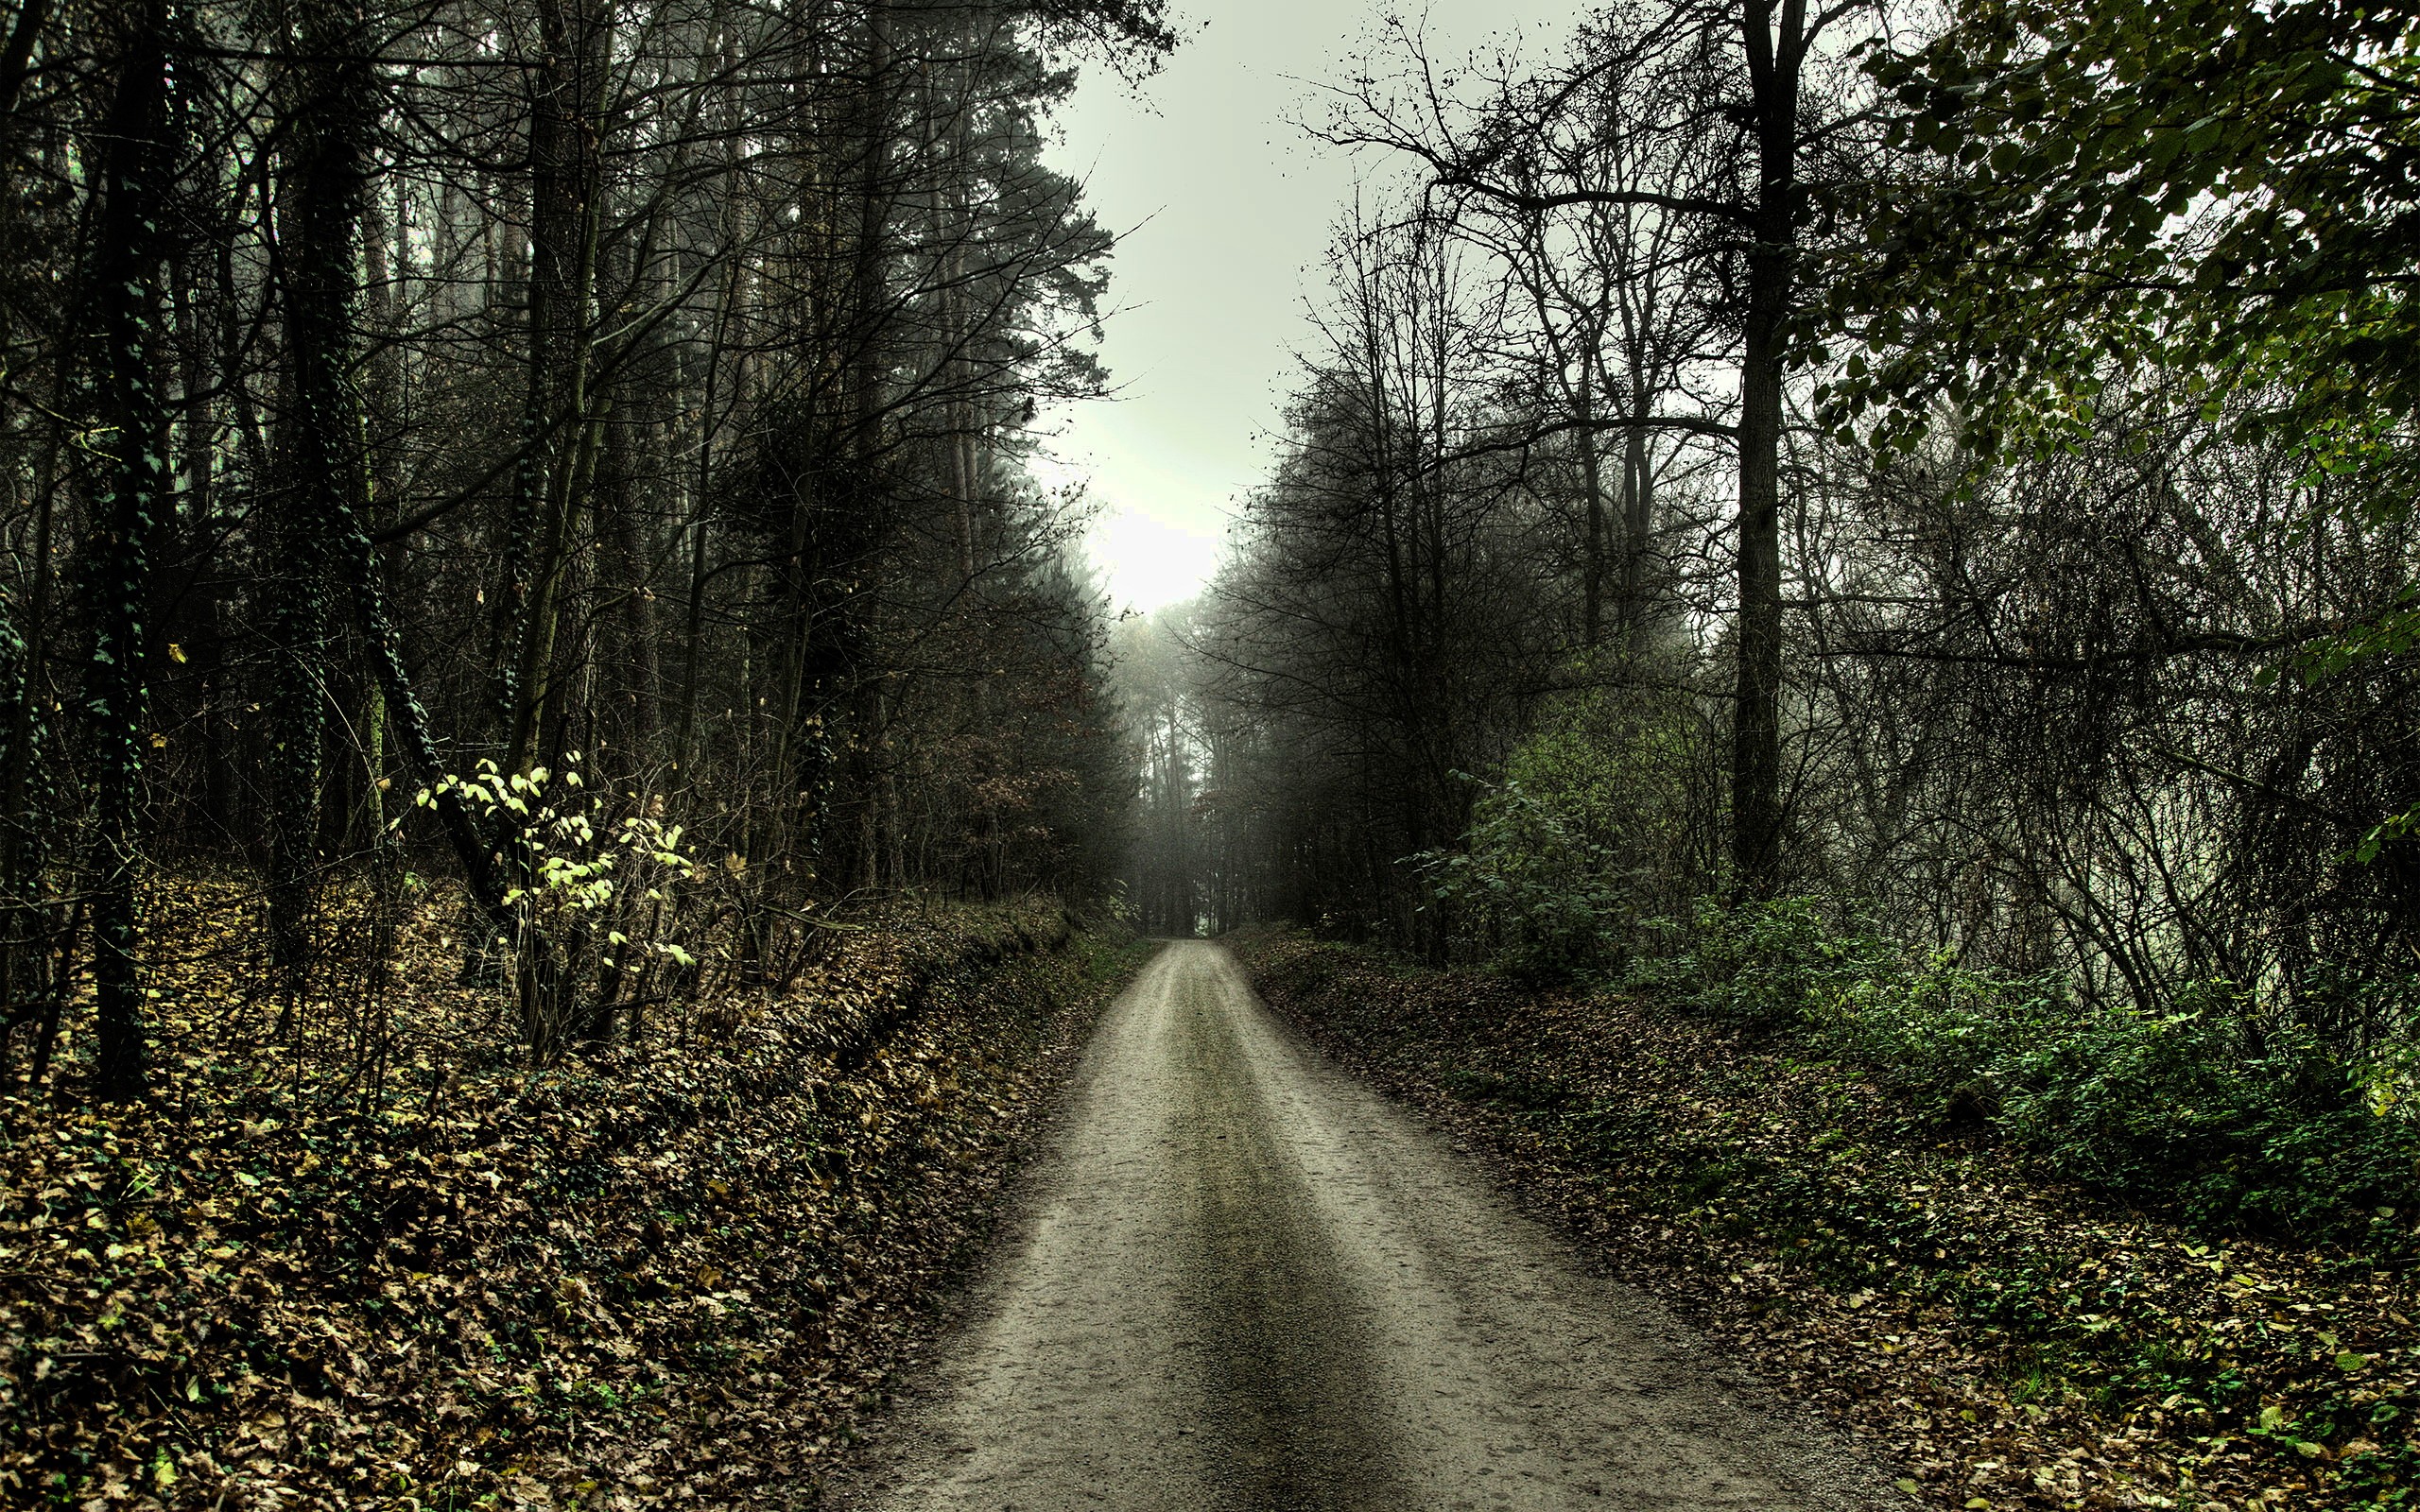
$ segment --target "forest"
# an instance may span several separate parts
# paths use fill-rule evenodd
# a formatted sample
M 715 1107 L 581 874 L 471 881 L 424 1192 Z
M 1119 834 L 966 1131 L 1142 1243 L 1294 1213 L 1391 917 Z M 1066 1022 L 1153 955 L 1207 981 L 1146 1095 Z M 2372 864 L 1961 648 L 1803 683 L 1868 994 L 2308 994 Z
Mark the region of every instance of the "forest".
M 601 1034 L 720 929 L 755 971 L 779 973 L 814 936 L 799 912 L 871 890 L 1098 890 L 1114 860 L 1077 816 L 1118 782 L 1099 682 L 1100 606 L 1069 545 L 1067 506 L 1022 471 L 1034 410 L 1098 387 L 1080 337 L 1097 312 L 1110 240 L 1040 156 L 1042 122 L 1078 54 L 1142 69 L 1168 37 L 1149 9 L 614 7 L 48 7 L 17 12 L 1 93 L 9 136 L 6 947 L 11 1077 L 42 1081 L 77 981 L 91 975 L 95 1072 L 107 1096 L 141 1093 L 149 1052 L 142 892 L 157 875 L 227 873 L 254 902 L 273 974 L 308 983 L 337 913 L 377 952 L 379 908 L 414 864 L 459 881 L 467 938 L 514 961 L 531 1046 Z M 703 856 L 727 874 L 712 902 L 656 909 L 642 887 L 590 905 L 580 888 L 613 859 L 680 870 Z
M 614 1255 L 675 1283 L 614 1271 L 614 1305 L 732 1307 L 770 1230 L 795 1235 L 771 1292 L 842 1287 L 864 1265 L 907 1287 L 957 1217 L 863 1222 L 815 1132 L 886 1098 L 919 1128 L 930 1086 L 909 1082 L 981 996 L 999 1012 L 948 1116 L 981 1158 L 1081 973 L 1014 961 L 1067 936 L 1046 894 L 1083 904 L 1113 880 L 1127 771 L 1104 681 L 1107 610 L 1077 542 L 1081 500 L 1028 472 L 1038 415 L 1103 387 L 1091 346 L 1112 240 L 1042 149 L 1079 63 L 1139 79 L 1174 41 L 1155 1 L 869 5 L 31 0 L 0 16 L 0 873 L 1 1503 L 62 1505 L 133 1494 L 249 1506 L 276 1486 L 319 1498 L 486 1495 L 673 1352 L 706 1390 L 758 1325 L 673 1322 L 681 1341 L 563 1366 L 551 1340 L 590 1294 L 562 1276 Z M 548 1361 L 544 1391 L 436 1376 L 380 1325 L 451 1315 L 482 1361 Z M 680 1218 L 762 1166 L 764 1207 L 716 1228 Z M 889 1164 L 871 1110 L 856 1151 L 871 1181 L 932 1157 L 907 1135 Z M 855 1388 L 843 1372 L 786 1416 L 815 1436 Z M 831 1333 L 784 1314 L 767 1329 L 832 1372 Z M 665 1159 L 614 1188 L 608 1150 Z M 488 1283 L 432 1299 L 438 1272 Z M 717 1475 L 745 1472 L 727 1426 Z
M 2404 1505 L 2420 1493 L 2420 728 L 2415 728 L 2420 6 L 2328 0 L 1611 0 L 1467 54 L 1413 15 L 1370 10 L 1350 69 L 1303 87 L 1289 130 L 1357 175 L 1329 231 L 1273 453 L 1198 597 L 1123 615 L 1085 542 L 1099 505 L 1049 455 L 1059 417 L 1123 393 L 1100 353 L 1118 242 L 1052 144 L 1077 85 L 1147 92 L 1205 21 L 1155 0 L 11 0 L 0 39 L 0 1501 L 56 1506 L 812 1505 L 941 1339 L 934 1297 L 977 1261 L 1030 1156 L 1104 1096 L 1137 1003 L 1174 1002 L 1240 1047 L 1201 1096 L 1190 1150 L 1273 1061 L 1253 1016 L 1493 1150 L 1531 1211 L 1772 1379 L 1822 1381 L 1883 1497 L 1951 1507 Z M 1283 1399 L 1216 1505 L 1418 1505 L 1266 1469 L 1340 1456 L 1320 1405 Z M 1211 1178 L 1255 1235 L 1201 1242 L 1293 1277 L 1292 1196 Z M 1233 1337 L 1301 1347 L 1270 1281 Z
M 1402 25 L 1307 125 L 1397 168 L 1395 198 L 1360 203 L 1336 223 L 1316 349 L 1304 352 L 1281 466 L 1245 504 L 1238 541 L 1206 594 L 1122 631 L 1147 759 L 1134 896 L 1145 919 L 1176 932 L 1272 919 L 1540 981 L 1628 982 L 1739 1018 L 1809 1023 L 1980 1112 L 2033 1117 L 2046 1140 L 2268 1143 L 2291 1166 L 2313 1122 L 2344 1139 L 2304 1220 L 2411 1202 L 2410 1104 L 2420 1064 L 2410 672 L 2413 619 L 2403 165 L 2415 148 L 2410 12 L 2329 5 L 1994 4 L 1933 18 L 1866 5 L 1735 7 L 1637 3 L 1597 10 L 1550 64 L 1443 60 Z M 2212 1171 L 2208 1204 L 2296 1202 Z

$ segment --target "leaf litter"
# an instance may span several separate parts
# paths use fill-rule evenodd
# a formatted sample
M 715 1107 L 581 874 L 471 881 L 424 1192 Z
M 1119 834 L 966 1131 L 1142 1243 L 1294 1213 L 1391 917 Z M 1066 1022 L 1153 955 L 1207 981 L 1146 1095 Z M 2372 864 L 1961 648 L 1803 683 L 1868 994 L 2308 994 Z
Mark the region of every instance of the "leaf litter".
M 161 971 L 164 1087 L 155 1102 L 131 1108 L 0 1104 L 0 1503 L 79 1507 L 614 1508 L 656 1502 L 778 1506 L 813 1503 L 821 1475 L 918 1348 L 927 1301 L 985 1232 L 1024 1129 L 1133 952 L 1078 931 L 1055 907 L 904 911 L 853 935 L 781 996 L 733 997 L 658 1022 L 640 1041 L 538 1074 L 463 1061 L 406 1097 L 322 1097 L 268 1050 L 269 1005 L 246 1002 L 207 951 Z M 474 1039 L 476 995 L 441 988 L 452 961 L 435 911 L 404 954 L 419 984 L 414 1019 L 430 1047 Z

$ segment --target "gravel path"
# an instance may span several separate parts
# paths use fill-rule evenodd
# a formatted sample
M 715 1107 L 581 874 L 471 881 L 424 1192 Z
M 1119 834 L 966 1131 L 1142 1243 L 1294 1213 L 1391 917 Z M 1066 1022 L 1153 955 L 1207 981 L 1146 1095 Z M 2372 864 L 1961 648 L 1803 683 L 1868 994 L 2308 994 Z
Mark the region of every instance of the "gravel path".
M 1481 1173 L 1402 1110 L 1299 1043 L 1259 1005 L 1228 953 L 1207 942 L 1178 942 L 1158 954 L 1103 1020 L 1055 1141 L 1031 1176 L 1025 1215 L 977 1291 L 969 1325 L 839 1501 L 886 1512 L 1044 1512 L 1096 1507 L 1126 1512 L 1414 1512 L 1429 1508 L 1836 1508 L 1881 1505 L 1875 1476 L 1733 1385 L 1693 1335 L 1636 1292 L 1584 1273 L 1559 1242 L 1492 1192 Z

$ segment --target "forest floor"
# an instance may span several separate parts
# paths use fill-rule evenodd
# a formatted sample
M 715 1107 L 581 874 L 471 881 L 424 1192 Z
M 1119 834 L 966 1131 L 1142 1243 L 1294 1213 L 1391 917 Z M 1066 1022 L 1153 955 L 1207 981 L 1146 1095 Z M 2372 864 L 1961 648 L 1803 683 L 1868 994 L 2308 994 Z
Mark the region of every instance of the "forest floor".
M 903 911 L 852 936 L 784 993 L 667 1007 L 630 1044 L 536 1073 L 462 1048 L 498 1042 L 493 997 L 453 987 L 448 916 L 434 906 L 408 921 L 376 1068 L 337 1053 L 372 1025 L 327 1002 L 282 1026 L 206 926 L 229 902 L 186 899 L 185 954 L 158 963 L 164 1042 L 158 1098 L 138 1108 L 0 1104 L 0 1502 L 11 1506 L 442 1509 L 813 1504 L 823 1471 L 920 1345 L 938 1289 L 981 1241 L 1029 1123 L 1136 951 L 1078 931 L 1055 907 Z
M 1548 1231 L 1511 1209 L 1469 1160 L 1273 1019 L 1221 946 L 1187 940 L 1167 946 L 1105 1016 L 1054 1130 L 1020 1184 L 1019 1212 L 913 1411 L 877 1435 L 867 1473 L 835 1486 L 844 1504 L 907 1512 L 1102 1507 L 1115 1512 L 1418 1512 L 1455 1507 L 1789 1512 L 1887 1506 L 1897 1494 L 1787 1404 L 1753 1389 L 1665 1310 L 1633 1289 L 1592 1278 Z
M 1423 970 L 1374 953 L 1268 931 L 1233 940 L 1261 994 L 1312 1039 L 1492 1156 L 1503 1178 L 1607 1271 L 1669 1302 L 1730 1361 L 1824 1412 L 1882 1460 L 1909 1504 L 1952 1508 L 2327 1508 L 2420 1505 L 2420 1277 L 2353 1255 L 2317 1253 L 2254 1238 L 2198 1234 L 2034 1177 L 2013 1151 L 1906 1108 L 1854 1067 L 1806 1057 L 1786 1039 L 1757 1038 L 1608 993 L 1530 992 L 1489 973 Z

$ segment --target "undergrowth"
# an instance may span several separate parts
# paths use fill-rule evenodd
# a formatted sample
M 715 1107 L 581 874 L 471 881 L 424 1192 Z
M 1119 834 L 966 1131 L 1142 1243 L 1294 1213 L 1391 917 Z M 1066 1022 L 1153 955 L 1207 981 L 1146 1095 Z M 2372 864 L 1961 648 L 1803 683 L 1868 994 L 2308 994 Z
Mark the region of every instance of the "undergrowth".
M 1949 952 L 1914 953 L 1806 898 L 1725 909 L 1708 905 L 1685 924 L 1662 920 L 1646 932 L 1656 945 L 1633 956 L 1613 989 L 1780 1036 L 1805 1056 L 1857 1065 L 1900 1096 L 1918 1122 L 1975 1125 L 2024 1152 L 2042 1172 L 2216 1233 L 2262 1233 L 2401 1260 L 2420 1255 L 2420 1101 L 2413 1098 L 2413 1059 L 2388 1044 L 2348 1064 L 2290 1011 L 2263 1012 L 2229 983 L 2194 983 L 2170 993 L 2165 1012 L 2079 1001 L 2061 973 L 2019 974 L 1964 965 Z

